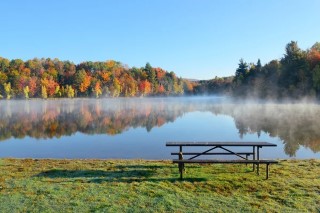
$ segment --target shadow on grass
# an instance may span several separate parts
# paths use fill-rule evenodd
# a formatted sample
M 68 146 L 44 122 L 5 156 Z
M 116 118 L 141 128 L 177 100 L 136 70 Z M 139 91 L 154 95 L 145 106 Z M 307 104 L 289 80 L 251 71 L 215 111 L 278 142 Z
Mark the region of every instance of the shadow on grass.
M 36 175 L 35 177 L 41 177 L 55 179 L 70 179 L 70 180 L 61 181 L 64 182 L 75 181 L 71 179 L 83 179 L 83 182 L 93 183 L 114 182 L 123 182 L 127 183 L 136 182 L 155 182 L 166 181 L 173 182 L 180 181 L 178 173 L 176 177 L 160 177 L 163 176 L 170 176 L 171 170 L 167 170 L 161 171 L 162 166 L 154 166 L 132 165 L 127 166 L 118 166 L 114 167 L 114 170 L 76 170 L 58 169 L 54 169 L 42 172 Z M 196 182 L 205 181 L 208 179 L 202 178 L 184 178 L 183 181 Z
M 118 165 L 114 167 L 117 169 L 157 169 L 172 168 L 172 166 L 166 165 L 147 165 L 149 166 L 142 165 L 136 164 L 138 165 Z

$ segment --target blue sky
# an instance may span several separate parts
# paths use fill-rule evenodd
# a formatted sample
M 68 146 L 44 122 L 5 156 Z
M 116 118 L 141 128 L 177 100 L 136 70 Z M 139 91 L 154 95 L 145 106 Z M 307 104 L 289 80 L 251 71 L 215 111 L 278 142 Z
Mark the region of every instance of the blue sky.
M 24 60 L 43 57 L 58 58 L 62 60 L 70 60 L 76 63 L 84 61 L 103 61 L 111 59 L 123 62 L 129 66 L 142 67 L 148 62 L 155 67 L 161 67 L 169 71 L 173 71 L 179 76 L 188 78 L 205 79 L 210 79 L 216 76 L 229 76 L 234 74 L 240 58 L 248 62 L 255 62 L 260 58 L 263 65 L 273 59 L 279 59 L 283 56 L 285 45 L 292 40 L 297 41 L 302 49 L 310 48 L 315 42 L 320 41 L 320 0 L 314 0 L 85 0 L 46 1 L 40 0 L 2 0 L 1 5 L 0 20 L 1 24 L 0 39 L 0 56 L 10 59 L 20 58 Z

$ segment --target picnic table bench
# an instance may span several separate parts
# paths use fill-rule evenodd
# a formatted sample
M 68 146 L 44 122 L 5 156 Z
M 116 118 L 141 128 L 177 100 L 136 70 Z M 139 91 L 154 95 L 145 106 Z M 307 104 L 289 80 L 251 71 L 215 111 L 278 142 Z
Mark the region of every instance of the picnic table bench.
M 266 164 L 266 179 L 270 178 L 269 177 L 269 165 L 277 163 L 279 162 L 275 160 L 260 160 L 260 148 L 267 147 L 274 147 L 278 145 L 272 143 L 266 142 L 167 142 L 165 146 L 174 146 L 179 147 L 179 152 L 172 152 L 171 155 L 178 155 L 178 159 L 174 159 L 172 163 L 177 163 L 179 167 L 180 179 L 183 179 L 184 166 L 186 163 L 209 164 L 207 163 L 226 164 L 253 164 L 253 172 L 257 168 L 257 173 L 259 176 L 259 164 Z M 208 155 L 232 155 L 238 157 L 236 160 L 212 159 L 194 159 L 202 156 L 206 156 Z M 205 147 L 208 148 L 204 151 L 183 152 L 183 147 Z M 243 147 L 252 148 L 247 151 L 232 151 L 233 148 L 238 148 Z M 192 156 L 187 159 L 184 159 L 185 154 L 186 155 Z M 217 153 L 216 150 L 220 150 Z M 211 151 L 215 150 L 215 152 Z M 250 158 L 248 157 L 253 156 Z

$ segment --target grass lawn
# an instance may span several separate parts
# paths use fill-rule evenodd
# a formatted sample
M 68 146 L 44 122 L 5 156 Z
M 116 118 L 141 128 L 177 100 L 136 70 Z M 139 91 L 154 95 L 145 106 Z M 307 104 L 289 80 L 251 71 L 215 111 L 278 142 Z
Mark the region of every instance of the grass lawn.
M 0 212 L 250 212 L 254 211 L 269 212 L 320 212 L 320 160 L 281 160 L 279 164 L 270 166 L 270 175 L 269 180 L 265 180 L 265 168 L 263 164 L 259 177 L 252 170 L 252 166 L 238 165 L 195 165 L 187 164 L 183 182 L 179 180 L 178 166 L 170 161 L 122 160 L 66 160 L 0 159 Z

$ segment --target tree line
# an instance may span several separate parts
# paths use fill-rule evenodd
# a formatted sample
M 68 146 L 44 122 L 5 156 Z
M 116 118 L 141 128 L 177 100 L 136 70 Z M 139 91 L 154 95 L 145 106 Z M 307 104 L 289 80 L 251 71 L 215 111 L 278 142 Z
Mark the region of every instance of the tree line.
M 204 91 L 210 94 L 228 94 L 237 97 L 249 97 L 265 99 L 284 99 L 288 98 L 293 99 L 299 99 L 307 97 L 320 99 L 320 43 L 316 42 L 310 49 L 302 50 L 295 41 L 292 41 L 286 45 L 284 56 L 279 60 L 273 60 L 262 66 L 260 59 L 255 63 L 248 63 L 241 59 L 240 60 L 234 76 L 222 78 L 215 77 L 217 78 L 207 81 L 202 81 L 195 89 L 201 93 Z
M 250 97 L 266 99 L 281 99 L 288 98 L 299 99 L 305 97 L 320 98 L 320 43 L 316 42 L 310 49 L 302 50 L 294 40 L 286 45 L 284 55 L 280 60 L 276 59 L 262 65 L 260 59 L 255 63 L 247 63 L 241 58 L 234 76 L 220 78 L 216 77 L 211 80 L 193 81 L 177 77 L 174 72 L 169 72 L 161 68 L 154 68 L 148 63 L 143 67 L 139 68 L 135 67 L 130 68 L 120 62 L 110 60 L 103 62 L 95 62 L 89 61 L 76 64 L 69 61 L 61 61 L 57 59 L 44 58 L 40 59 L 36 58 L 25 61 L 18 59 L 10 60 L 0 57 L 0 98 L 29 98 L 38 97 L 43 98 L 72 97 L 112 97 L 161 96 L 192 95 L 214 94 L 229 95 L 236 97 Z
M 161 68 L 154 68 L 148 62 L 144 67 L 138 68 L 134 67 L 130 68 L 122 63 L 116 61 L 110 60 L 103 62 L 93 62 L 89 61 L 76 64 L 69 61 L 61 61 L 58 59 L 42 58 L 42 59 L 35 58 L 31 60 L 24 61 L 20 59 L 9 60 L 5 58 L 0 58 L 0 98 L 4 98 L 8 99 L 15 98 L 50 98 L 67 97 L 71 98 L 76 97 L 126 97 L 156 95 L 164 96 L 171 95 L 180 95 L 192 92 L 193 88 L 190 82 L 176 76 L 174 72 L 169 72 Z

